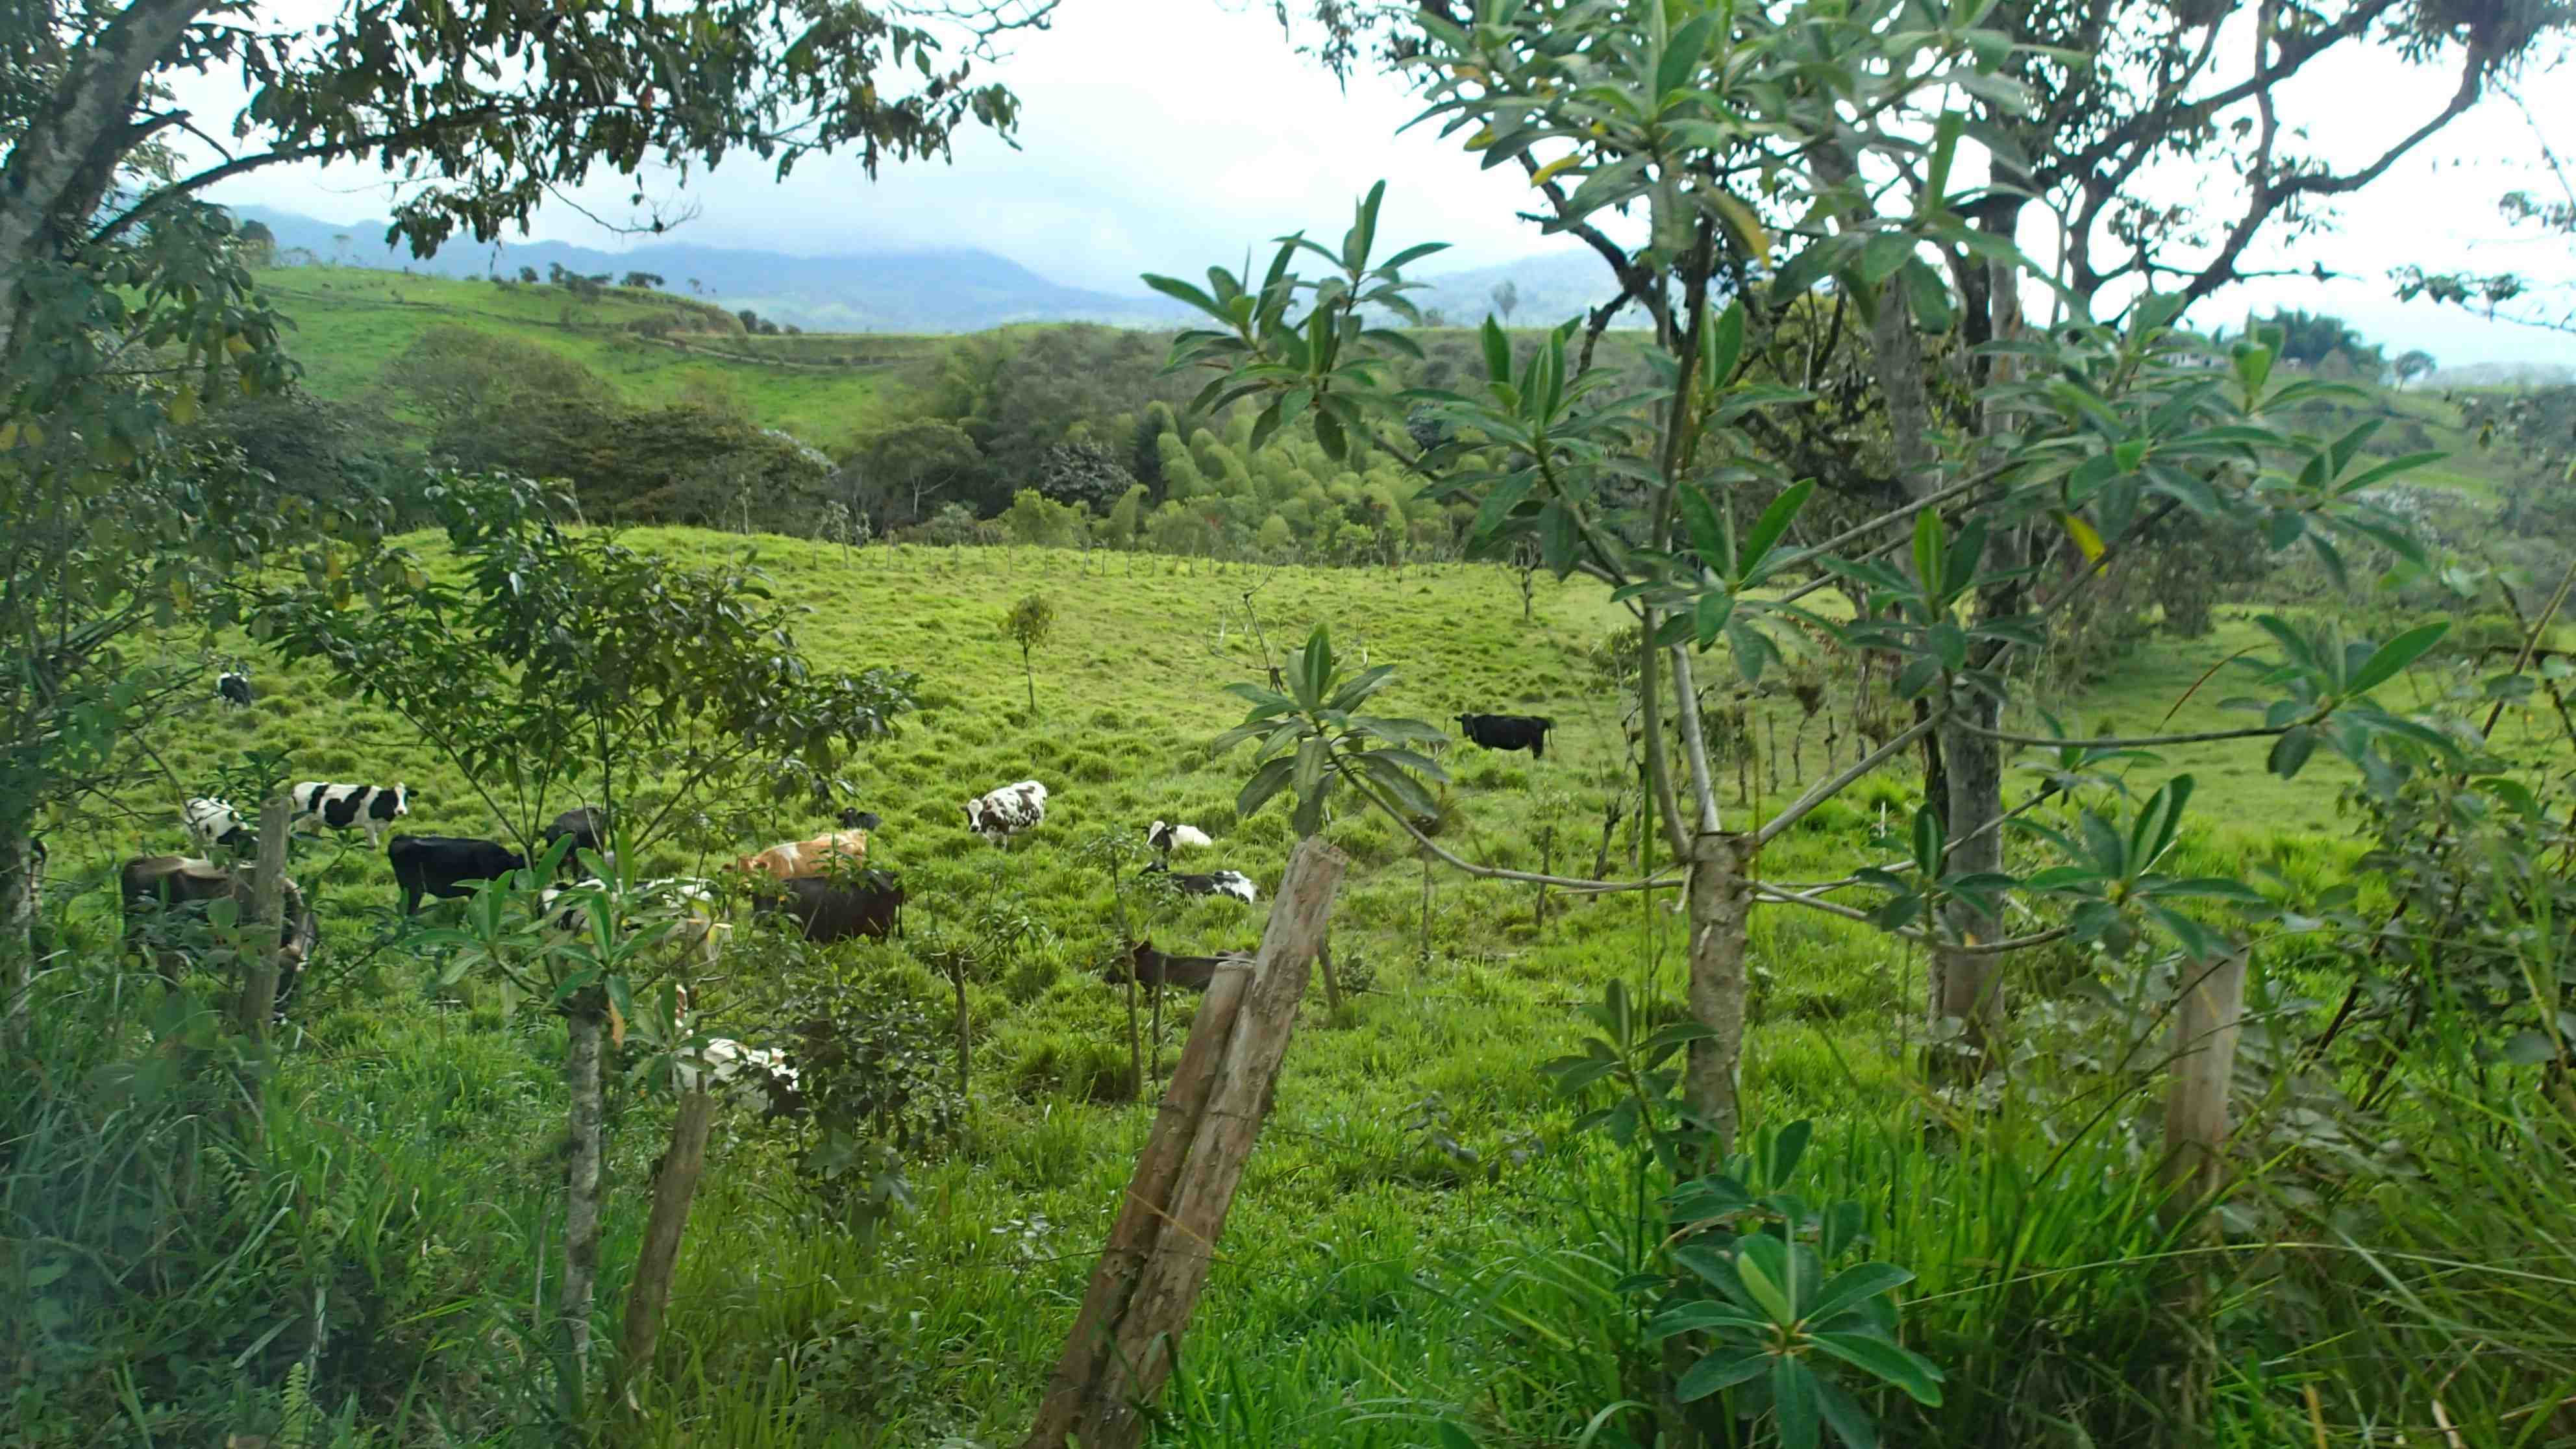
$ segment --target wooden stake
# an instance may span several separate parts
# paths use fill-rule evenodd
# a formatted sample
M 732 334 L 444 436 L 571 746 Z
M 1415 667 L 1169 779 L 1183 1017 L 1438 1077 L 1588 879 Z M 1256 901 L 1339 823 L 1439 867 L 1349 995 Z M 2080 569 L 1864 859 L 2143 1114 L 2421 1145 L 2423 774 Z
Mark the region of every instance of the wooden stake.
M 2164 1182 L 2170 1190 L 2167 1214 L 2190 1213 L 2216 1192 L 2224 1177 L 2224 1147 L 2231 1132 L 2229 1092 L 2241 1028 L 2248 956 L 2240 947 L 2215 961 L 2187 963 L 2174 1025 L 2172 1081 L 2166 1109 Z
M 1277 894 L 1259 955 L 1249 970 L 1231 962 L 1218 968 L 1056 1371 L 1024 1449 L 1135 1449 L 1148 1426 L 1143 1410 L 1166 1380 L 1275 1085 L 1348 858 L 1318 838 L 1298 845 Z
M 243 963 L 235 1026 L 239 1034 L 265 1040 L 274 1014 L 285 932 L 284 909 L 284 877 L 290 802 L 282 792 L 263 801 L 259 819 L 258 849 L 251 884 L 251 899 L 243 939 L 250 944 L 250 958 Z

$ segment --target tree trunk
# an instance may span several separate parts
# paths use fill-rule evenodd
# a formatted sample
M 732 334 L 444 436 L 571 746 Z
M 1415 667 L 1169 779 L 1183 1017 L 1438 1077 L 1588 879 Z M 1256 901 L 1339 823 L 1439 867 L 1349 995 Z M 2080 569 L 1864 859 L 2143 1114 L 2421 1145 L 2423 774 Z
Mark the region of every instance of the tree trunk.
M 1332 960 L 1329 936 L 1327 934 L 1316 949 L 1315 962 L 1322 979 L 1327 1003 L 1328 1015 L 1337 1017 L 1341 1007 L 1342 1000 L 1337 978 Z
M 566 1066 L 569 1092 L 567 1182 L 564 1261 L 558 1311 L 565 1335 L 563 1342 L 577 1375 L 586 1365 L 592 1330 L 591 1315 L 599 1263 L 604 1095 L 602 1075 L 606 1001 L 596 987 L 579 994 L 569 1006 Z
M 259 816 L 258 850 L 252 876 L 250 908 L 243 937 L 249 952 L 242 964 L 235 1013 L 235 1031 L 244 1036 L 265 1040 L 274 1017 L 284 935 L 284 871 L 289 831 L 289 800 L 282 792 L 264 801 Z
M 1745 873 L 1748 838 L 1738 833 L 1706 832 L 1694 837 L 1688 884 L 1690 930 L 1688 1000 L 1692 1017 L 1712 1034 L 1688 1045 L 1686 1100 L 1690 1112 L 1711 1134 L 1710 1158 L 1719 1159 L 1732 1150 L 1741 1118 L 1740 1084 L 1747 986 L 1746 946 L 1752 894 Z
M 713 1094 L 701 1089 L 681 1095 L 668 1150 L 655 1177 L 654 1199 L 625 1309 L 620 1370 L 627 1380 L 630 1406 L 634 1387 L 654 1356 L 695 1190 L 702 1172 L 714 1108 Z
M 2001 747 L 1992 739 L 1953 726 L 1942 731 L 1942 759 L 1946 781 L 1945 829 L 1951 845 L 1944 869 L 1951 873 L 2001 871 L 2003 860 Z M 2005 1004 L 1998 957 L 1942 945 L 1934 949 L 1927 995 L 1927 1024 L 1937 1029 L 1952 1018 L 1960 1022 L 1962 1052 L 1936 1049 L 1928 1068 L 1935 1077 L 1973 1082 L 1979 1075 Z M 2001 937 L 2001 921 L 1965 898 L 1954 898 L 1945 909 L 1946 935 L 1963 944 L 1989 943 Z M 1992 697 L 1963 689 L 1953 698 L 1951 720 L 1993 729 L 1999 725 L 1999 707 Z
M 118 162 L 142 132 L 128 125 L 137 87 L 163 53 L 175 46 L 188 24 L 209 7 L 208 0 L 133 0 L 89 43 L 69 54 L 47 102 L 39 102 L 0 170 L 0 275 L 18 278 L 30 265 L 52 258 L 59 219 L 69 214 L 86 222 L 99 197 L 94 192 L 113 176 Z M 13 295 L 0 308 L 0 365 L 13 361 L 21 345 L 22 302 Z
M 27 822 L 13 822 L 0 829 L 0 1055 L 22 1049 L 28 1040 L 31 984 L 37 956 L 35 929 L 43 866 Z
M 1348 858 L 1312 836 L 1297 847 L 1280 887 L 1245 997 L 1224 1037 L 1221 1055 L 1170 1182 L 1168 1204 L 1138 1212 L 1153 1240 L 1130 1284 L 1124 1284 L 1122 1264 L 1104 1259 L 1043 1411 L 1024 1449 L 1064 1449 L 1069 1431 L 1084 1449 L 1134 1449 L 1148 1428 L 1148 1407 L 1170 1372 L 1276 1083 Z M 1197 1052 L 1202 1034 L 1195 1026 L 1182 1071 L 1175 1073 L 1173 1098 L 1184 1097 L 1189 1052 Z M 1136 1187 L 1150 1188 L 1145 1169 L 1161 1161 L 1150 1141 Z

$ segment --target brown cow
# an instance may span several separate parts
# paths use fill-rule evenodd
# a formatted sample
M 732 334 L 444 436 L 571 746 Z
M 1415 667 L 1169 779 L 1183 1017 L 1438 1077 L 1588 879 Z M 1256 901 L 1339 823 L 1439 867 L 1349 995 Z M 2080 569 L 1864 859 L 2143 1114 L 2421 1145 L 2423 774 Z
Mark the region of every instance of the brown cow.
M 846 829 L 806 840 L 781 843 L 733 862 L 736 869 L 763 874 L 782 881 L 819 875 L 832 868 L 836 857 L 847 859 L 849 869 L 865 864 L 868 834 L 864 829 Z
M 181 963 L 190 955 L 169 922 L 159 919 L 167 913 L 202 919 L 202 904 L 229 896 L 245 913 L 252 903 L 251 872 L 218 866 L 207 860 L 176 856 L 153 856 L 127 861 L 119 876 L 128 947 L 149 958 L 166 980 L 176 983 Z M 299 888 L 290 880 L 282 882 L 282 914 L 278 942 L 281 955 L 275 1010 L 281 1020 L 302 972 L 315 950 L 317 934 L 314 918 Z

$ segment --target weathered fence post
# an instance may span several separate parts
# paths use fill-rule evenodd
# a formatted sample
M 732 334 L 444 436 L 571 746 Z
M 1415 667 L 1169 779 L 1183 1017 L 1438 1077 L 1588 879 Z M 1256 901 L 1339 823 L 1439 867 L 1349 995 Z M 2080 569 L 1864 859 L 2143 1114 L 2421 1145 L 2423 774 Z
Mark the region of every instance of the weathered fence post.
M 2174 1027 L 2172 1081 L 2166 1109 L 2164 1182 L 2170 1191 L 2167 1212 L 2175 1216 L 2195 1210 L 2217 1190 L 2224 1175 L 2224 1148 L 2231 1131 L 2229 1093 L 2241 1029 L 2248 956 L 2241 946 L 2214 960 L 2185 963 Z
M 284 888 L 290 801 L 282 792 L 263 801 L 258 824 L 258 850 L 252 876 L 250 905 L 242 939 L 250 944 L 249 957 L 243 964 L 235 1014 L 235 1029 L 242 1035 L 265 1039 L 274 1014 L 285 931 Z
M 1218 968 L 1200 1009 L 1024 1449 L 1067 1449 L 1070 1435 L 1085 1449 L 1134 1449 L 1147 1427 L 1144 1408 L 1167 1378 L 1269 1102 L 1348 858 L 1318 838 L 1298 845 L 1276 897 L 1259 955 L 1249 966 L 1230 962 Z
M 2215 959 L 2184 962 L 2173 1029 L 2171 1079 L 2165 1119 L 2164 1212 L 2168 1223 L 2177 1227 L 2207 1208 L 2224 1183 L 2226 1142 L 2231 1134 L 2230 1089 L 2242 1022 L 2248 952 L 2240 946 Z M 2178 1327 L 2179 1359 L 2167 1367 L 2172 1443 L 2196 1443 L 2217 1367 L 2215 1339 L 2210 1330 L 2209 1275 L 2194 1253 L 2175 1255 L 2167 1269 L 2166 1308 Z M 2214 1215 L 2200 1223 L 2193 1237 L 2204 1241 L 2215 1234 Z
M 654 1180 L 654 1197 L 625 1310 L 621 1359 L 630 1407 L 634 1405 L 634 1388 L 654 1356 L 694 1193 L 700 1177 L 712 1122 L 714 1098 L 706 1089 L 682 1093 L 673 1125 L 670 1145 Z

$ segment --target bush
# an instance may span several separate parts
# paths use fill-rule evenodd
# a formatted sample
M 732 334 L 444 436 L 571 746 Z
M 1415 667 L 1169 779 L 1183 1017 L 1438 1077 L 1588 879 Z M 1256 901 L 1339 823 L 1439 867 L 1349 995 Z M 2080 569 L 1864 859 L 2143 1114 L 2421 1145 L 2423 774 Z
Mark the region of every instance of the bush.
M 972 512 L 962 504 L 953 502 L 941 507 L 922 530 L 923 541 L 936 546 L 953 547 L 968 545 L 978 541 L 979 525 Z

